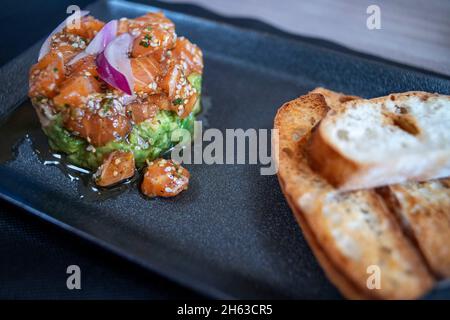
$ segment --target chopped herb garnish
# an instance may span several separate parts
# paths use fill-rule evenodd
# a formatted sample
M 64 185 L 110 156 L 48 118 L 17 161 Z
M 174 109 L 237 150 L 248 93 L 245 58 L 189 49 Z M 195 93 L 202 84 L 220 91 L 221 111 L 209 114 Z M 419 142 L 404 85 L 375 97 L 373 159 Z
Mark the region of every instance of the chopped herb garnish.
M 146 29 L 148 31 L 152 31 L 152 27 L 151 26 L 147 26 Z
M 148 48 L 150 44 L 151 39 L 152 41 L 152 36 L 147 34 L 144 37 L 144 39 L 140 41 L 139 45 L 144 46 L 142 47 Z
M 174 100 L 171 102 L 175 105 L 181 105 L 183 103 L 183 99 L 182 98 L 178 98 Z
M 53 72 L 57 73 L 58 72 L 58 68 L 54 67 L 56 68 L 53 68 Z
M 106 113 L 106 112 L 110 111 L 113 106 L 113 99 L 111 98 L 107 98 L 102 101 L 102 111 Z

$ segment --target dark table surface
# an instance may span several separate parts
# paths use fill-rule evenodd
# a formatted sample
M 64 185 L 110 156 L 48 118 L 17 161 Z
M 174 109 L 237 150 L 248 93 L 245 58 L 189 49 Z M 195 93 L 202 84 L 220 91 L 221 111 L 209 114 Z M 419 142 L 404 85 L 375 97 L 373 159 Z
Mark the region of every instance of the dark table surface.
M 193 299 L 201 297 L 194 292 L 157 275 L 132 264 L 51 225 L 0 199 L 0 299 L 77 299 L 81 298 L 104 299 L 114 298 L 123 299 L 161 299 L 182 298 Z M 3 33 L 4 41 L 0 53 L 0 67 L 7 62 L 47 35 L 66 15 L 66 7 L 75 1 L 66 0 L 29 1 L 19 0 L 3 0 L 0 15 L 0 29 L 9 31 Z M 81 290 L 68 290 L 66 286 L 66 270 L 69 265 L 78 265 L 81 269 Z M 82 0 L 75 3 L 82 7 L 93 1 Z

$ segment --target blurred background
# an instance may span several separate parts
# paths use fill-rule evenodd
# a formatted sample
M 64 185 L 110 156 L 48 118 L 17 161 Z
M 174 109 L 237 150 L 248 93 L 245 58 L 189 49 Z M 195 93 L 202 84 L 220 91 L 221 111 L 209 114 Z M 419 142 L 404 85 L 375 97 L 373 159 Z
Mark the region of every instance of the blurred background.
M 450 75 L 450 1 L 445 0 L 314 0 L 182 0 L 164 0 L 171 3 L 193 3 L 209 9 L 221 15 L 232 17 L 249 17 L 261 20 L 285 31 L 305 36 L 315 37 L 329 40 L 355 50 L 423 68 Z M 380 10 L 380 29 L 368 29 L 367 20 L 372 14 L 367 12 L 368 6 L 376 5 Z
M 450 75 L 450 1 L 446 0 L 285 0 L 163 0 L 159 1 L 137 0 L 139 2 L 154 4 L 193 4 L 209 10 L 224 17 L 243 18 L 252 18 L 260 20 L 290 33 L 325 39 L 342 45 L 351 49 L 444 74 Z M 15 0 L 3 0 L 0 14 L 3 30 L 13 30 L 4 34 L 6 46 L 3 46 L 0 58 L 1 65 L 43 37 L 64 18 L 66 6 L 77 3 L 81 8 L 94 1 L 90 0 L 69 1 L 63 0 L 31 1 Z M 368 6 L 377 5 L 380 11 L 380 29 L 368 29 L 367 20 L 372 14 L 367 12 Z M 195 8 L 189 11 L 195 14 Z M 21 36 L 19 41 L 17 35 Z
M 314 1 L 288 0 L 178 0 L 150 1 L 140 0 L 145 3 L 217 19 L 224 17 L 257 19 L 289 33 L 328 40 L 354 50 L 450 76 L 450 0 L 318 0 Z M 152 299 L 175 298 L 200 298 L 198 294 L 133 265 L 30 215 L 0 199 L 0 298 L 139 298 Z M 52 0 L 42 1 L 2 0 L 0 15 L 0 26 L 3 38 L 0 53 L 0 67 L 50 33 L 65 18 L 67 5 L 76 4 L 82 8 L 94 1 L 86 0 Z M 83 281 L 83 290 L 68 291 L 65 286 L 66 266 L 76 264 L 86 271 Z M 377 5 L 380 10 L 381 28 L 372 30 L 367 27 L 367 20 L 373 13 L 366 10 L 371 5 Z

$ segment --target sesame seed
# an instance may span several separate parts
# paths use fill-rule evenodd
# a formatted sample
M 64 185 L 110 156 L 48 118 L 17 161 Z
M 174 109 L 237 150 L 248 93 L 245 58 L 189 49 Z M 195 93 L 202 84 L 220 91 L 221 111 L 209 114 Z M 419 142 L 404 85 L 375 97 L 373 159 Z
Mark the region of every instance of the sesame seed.
M 89 145 L 86 149 L 87 151 L 95 153 L 96 151 L 95 147 L 93 145 Z

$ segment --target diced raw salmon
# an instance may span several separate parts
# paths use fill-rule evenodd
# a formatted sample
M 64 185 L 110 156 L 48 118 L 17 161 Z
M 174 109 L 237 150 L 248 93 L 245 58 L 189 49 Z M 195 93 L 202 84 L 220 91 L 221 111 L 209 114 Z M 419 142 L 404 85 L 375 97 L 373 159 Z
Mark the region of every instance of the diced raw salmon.
M 31 68 L 29 80 L 30 82 L 29 97 L 35 97 L 44 96 L 50 98 L 54 97 L 58 91 L 58 86 L 65 80 L 65 70 L 63 57 L 55 52 L 50 52 Z
M 175 31 L 175 26 L 173 22 L 166 18 L 162 12 L 151 12 L 139 17 L 134 19 L 130 19 L 124 18 L 119 20 L 119 24 L 117 32 L 119 34 L 126 33 L 124 32 L 136 33 L 138 32 L 147 26 L 155 26 L 160 27 L 167 30 Z
M 152 54 L 158 61 L 161 61 L 163 53 L 171 49 L 175 46 L 176 36 L 173 30 L 167 30 L 162 28 L 158 26 L 149 25 L 141 29 L 141 33 L 135 39 L 133 43 L 133 47 L 131 53 L 133 57 L 138 57 Z
M 143 100 L 145 101 L 139 101 L 131 103 L 127 105 L 127 111 L 130 116 L 135 124 L 138 124 L 148 119 L 150 119 L 154 117 L 159 109 L 159 106 L 155 103 L 152 102 L 148 100 Z
M 64 63 L 67 65 L 68 62 L 78 54 L 81 50 L 81 49 L 74 48 L 72 45 L 65 43 L 67 44 L 60 44 L 56 46 L 52 49 L 52 51 L 60 53 L 63 57 Z
M 141 190 L 143 194 L 149 197 L 172 197 L 177 195 L 188 188 L 190 174 L 185 168 L 171 160 L 157 159 L 149 164 L 145 171 L 144 177 L 141 186 Z
M 80 76 L 75 76 L 68 79 L 61 85 L 60 93 L 54 97 L 54 102 L 55 106 L 61 107 L 65 105 L 74 106 L 79 106 L 86 102 L 87 97 L 91 94 L 101 92 L 101 87 L 99 81 L 92 76 L 78 75 Z
M 91 17 L 82 18 L 79 28 L 67 27 L 52 37 L 50 45 L 50 52 L 31 69 L 29 97 L 43 97 L 52 99 L 55 112 L 63 112 L 64 126 L 75 134 L 86 139 L 95 146 L 101 146 L 113 140 L 124 138 L 129 132 L 132 125 L 152 118 L 160 110 L 174 111 L 183 118 L 189 115 L 198 98 L 198 94 L 186 78 L 193 72 L 201 73 L 203 66 L 201 50 L 184 38 L 177 39 L 173 22 L 166 18 L 163 13 L 150 13 L 135 19 L 121 19 L 119 23 L 119 33 L 129 32 L 136 37 L 132 50 L 130 61 L 135 82 L 133 91 L 138 100 L 124 107 L 119 102 L 121 109 L 111 112 L 101 113 L 102 97 L 109 99 L 110 94 L 117 98 L 117 90 L 108 86 L 98 78 L 96 59 L 94 55 L 87 56 L 72 65 L 67 64 L 77 54 L 86 48 L 89 42 L 102 27 L 104 23 Z
M 156 25 L 166 29 L 175 29 L 175 26 L 173 22 L 165 16 L 163 12 L 150 12 L 146 14 L 135 19 L 134 20 L 138 22 L 143 22 L 147 24 Z
M 66 26 L 66 32 L 72 34 L 77 35 L 83 38 L 88 40 L 93 39 L 97 32 L 101 30 L 104 26 L 104 22 L 98 20 L 91 16 L 87 16 L 80 19 L 79 27 L 75 24 Z
M 110 186 L 118 183 L 124 180 L 132 177 L 135 173 L 135 164 L 133 152 L 113 151 L 105 158 L 103 164 L 99 168 L 96 174 L 96 184 L 103 187 Z
M 69 71 L 69 77 L 78 76 L 90 76 L 97 77 L 98 75 L 96 61 L 96 56 L 92 55 L 88 55 L 70 66 Z
M 186 62 L 187 66 L 186 71 L 188 75 L 194 72 L 201 74 L 203 69 L 203 58 L 202 51 L 196 45 L 192 43 L 187 39 L 183 37 L 177 39 L 175 47 L 172 51 L 172 59 Z
M 157 26 L 167 30 L 175 30 L 175 26 L 173 22 L 166 17 L 162 12 L 158 12 L 154 13 L 148 13 L 140 17 L 133 19 L 129 19 L 125 18 L 119 20 L 118 31 L 118 35 L 126 32 L 134 33 L 147 26 Z
M 198 94 L 186 78 L 186 68 L 185 64 L 175 62 L 170 65 L 166 74 L 162 78 L 159 83 L 162 91 L 166 93 L 171 103 L 169 109 L 175 111 L 182 119 L 188 116 L 192 110 L 198 98 Z
M 135 82 L 134 87 L 134 92 L 157 93 L 157 78 L 161 72 L 159 63 L 151 56 L 144 56 L 142 57 L 134 58 L 130 59 L 133 74 Z
M 192 93 L 192 95 L 191 95 L 185 99 L 182 105 L 182 108 L 179 107 L 179 105 L 176 105 L 176 100 L 172 102 L 173 107 L 172 108 L 173 111 L 177 112 L 180 118 L 186 118 L 192 111 L 198 98 L 198 93 Z
M 165 75 L 160 80 L 159 84 L 161 88 L 172 100 L 175 96 L 180 89 L 187 81 L 186 77 L 184 73 L 185 71 L 182 64 L 178 63 L 174 63 L 170 65 Z
M 93 113 L 89 110 L 85 108 L 71 108 L 68 112 L 64 124 L 64 126 L 75 134 L 86 139 L 91 144 L 95 146 L 101 146 L 111 141 L 124 138 L 130 130 L 131 126 L 129 120 L 125 115 L 117 114 L 113 114 L 109 116 L 102 116 L 97 113 Z
M 172 104 L 167 95 L 163 94 L 155 94 L 147 97 L 146 101 L 148 101 L 148 103 L 155 105 L 161 110 L 171 110 L 171 106 Z

